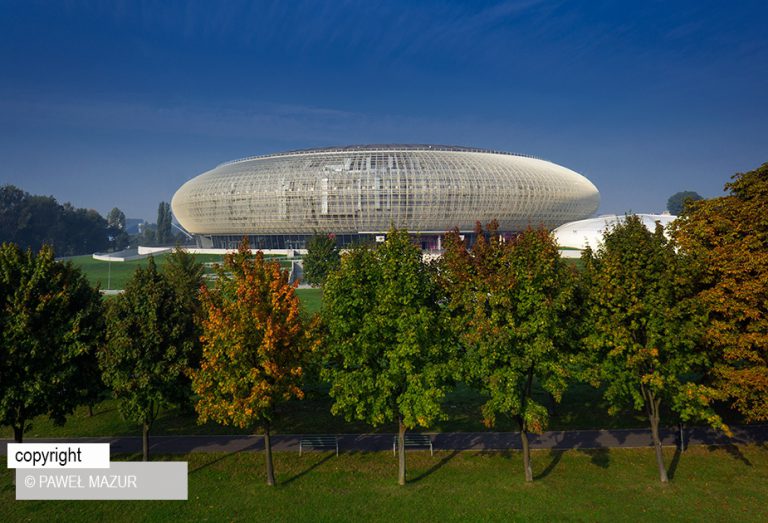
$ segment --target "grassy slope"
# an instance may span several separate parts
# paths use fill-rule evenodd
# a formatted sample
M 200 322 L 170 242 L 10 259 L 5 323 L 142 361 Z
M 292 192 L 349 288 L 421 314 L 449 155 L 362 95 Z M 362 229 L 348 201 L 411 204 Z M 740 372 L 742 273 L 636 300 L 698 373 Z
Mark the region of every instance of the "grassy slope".
M 525 484 L 521 476 L 522 467 L 520 453 L 438 453 L 432 458 L 425 452 L 408 453 L 409 484 L 403 487 L 396 486 L 396 461 L 390 453 L 349 453 L 336 457 L 328 453 L 310 453 L 300 458 L 297 453 L 275 453 L 278 487 L 268 488 L 263 481 L 263 457 L 262 453 L 196 454 L 174 458 L 189 461 L 189 499 L 185 501 L 134 501 L 110 502 L 88 501 L 15 501 L 9 473 L 0 474 L 0 500 L 4 521 L 441 521 L 768 521 L 768 449 L 761 447 L 717 448 L 694 447 L 675 458 L 673 449 L 667 449 L 667 462 L 672 467 L 672 484 L 663 486 L 658 481 L 651 449 L 552 452 L 533 451 L 534 484 Z
M 108 262 L 93 259 L 90 255 L 72 257 L 67 259 L 82 270 L 92 285 L 99 284 L 101 289 L 123 289 L 137 267 L 144 267 L 147 263 L 147 259 L 124 262 Z M 201 263 L 221 263 L 223 259 L 221 255 L 196 254 L 196 259 Z M 154 257 L 157 263 L 161 266 L 165 261 L 166 254 L 161 254 Z M 280 261 L 283 268 L 290 269 L 290 262 Z M 268 255 L 269 259 L 282 257 L 280 256 Z M 206 272 L 212 272 L 212 268 L 206 267 Z
M 322 289 L 318 288 L 303 288 L 295 290 L 297 295 L 301 301 L 306 313 L 312 314 L 320 311 L 322 306 Z

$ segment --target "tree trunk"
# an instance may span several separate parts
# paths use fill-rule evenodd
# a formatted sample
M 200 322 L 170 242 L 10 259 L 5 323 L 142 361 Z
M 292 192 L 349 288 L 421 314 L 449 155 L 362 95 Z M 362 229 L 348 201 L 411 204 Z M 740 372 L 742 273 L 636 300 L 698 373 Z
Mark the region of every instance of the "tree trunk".
M 406 464 L 404 440 L 406 429 L 401 415 L 398 418 L 399 429 L 398 436 L 398 454 L 399 464 L 398 481 L 399 485 L 405 485 L 406 479 Z
M 664 462 L 661 443 L 659 435 L 659 429 L 660 417 L 659 412 L 660 404 L 660 400 L 656 399 L 650 392 L 646 400 L 648 403 L 648 413 L 651 426 L 652 438 L 655 449 L 656 458 L 661 482 L 664 483 L 668 483 L 668 478 Z
M 16 443 L 22 443 L 23 441 L 23 429 L 24 425 L 23 423 L 18 426 L 14 425 L 13 428 L 14 434 L 14 438 Z
M 265 429 L 264 441 L 265 449 L 266 469 L 267 479 L 267 483 L 270 487 L 275 485 L 272 454 L 270 435 L 270 428 L 269 424 L 265 424 Z
M 149 461 L 149 432 L 150 426 L 148 422 L 144 420 L 143 426 L 142 437 L 143 457 L 143 461 Z
M 529 444 L 527 432 L 524 428 L 521 427 L 521 432 L 520 432 L 522 444 L 523 460 L 525 476 L 526 483 L 533 481 L 532 469 L 531 465 Z
M 92 405 L 88 405 L 88 415 L 89 417 L 93 417 L 93 407 Z
M 527 382 L 523 391 L 521 406 L 522 404 L 521 413 L 518 417 L 518 422 L 520 429 L 520 433 L 522 445 L 524 471 L 526 482 L 532 482 L 533 480 L 529 444 L 527 430 L 527 425 L 524 416 L 527 406 L 527 402 L 531 395 L 533 380 L 533 366 L 528 371 L 528 375 Z

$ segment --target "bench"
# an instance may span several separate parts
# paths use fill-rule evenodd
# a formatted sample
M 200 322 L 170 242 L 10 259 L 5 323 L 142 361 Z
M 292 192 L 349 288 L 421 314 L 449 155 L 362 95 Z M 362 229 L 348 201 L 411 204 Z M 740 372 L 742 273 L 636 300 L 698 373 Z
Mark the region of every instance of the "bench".
M 338 436 L 320 436 L 308 436 L 302 437 L 300 441 L 299 452 L 301 457 L 304 450 L 323 450 L 321 449 L 330 450 L 335 449 L 337 457 L 339 453 Z
M 433 456 L 433 446 L 431 438 L 425 434 L 413 433 L 415 434 L 406 434 L 404 437 L 404 448 L 413 447 L 428 447 L 430 451 L 430 455 Z M 396 455 L 398 440 L 398 436 L 395 434 L 393 442 L 393 455 Z

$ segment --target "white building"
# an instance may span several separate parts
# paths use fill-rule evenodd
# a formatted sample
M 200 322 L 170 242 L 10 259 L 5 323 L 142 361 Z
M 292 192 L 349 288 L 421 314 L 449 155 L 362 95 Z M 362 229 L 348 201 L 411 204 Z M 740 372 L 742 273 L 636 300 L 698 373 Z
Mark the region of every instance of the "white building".
M 615 225 L 624 221 L 627 216 L 605 215 L 594 218 L 575 221 L 564 224 L 554 229 L 553 233 L 558 244 L 562 248 L 583 250 L 588 246 L 596 250 L 602 241 L 604 233 Z M 678 217 L 668 214 L 636 214 L 650 231 L 654 231 L 657 223 L 665 227 Z
M 171 205 L 176 219 L 188 231 L 195 234 L 200 247 L 234 248 L 246 234 L 254 248 L 271 249 L 302 248 L 308 238 L 316 234 L 335 234 L 339 244 L 344 245 L 365 239 L 374 241 L 393 225 L 419 236 L 424 249 L 439 249 L 441 235 L 457 227 L 465 235 L 471 235 L 476 222 L 498 221 L 500 233 L 515 233 L 529 226 L 553 228 L 564 223 L 593 215 L 599 205 L 599 191 L 589 180 L 574 171 L 548 161 L 527 156 L 465 147 L 424 145 L 365 145 L 306 150 L 253 157 L 222 164 L 184 184 L 174 195 Z

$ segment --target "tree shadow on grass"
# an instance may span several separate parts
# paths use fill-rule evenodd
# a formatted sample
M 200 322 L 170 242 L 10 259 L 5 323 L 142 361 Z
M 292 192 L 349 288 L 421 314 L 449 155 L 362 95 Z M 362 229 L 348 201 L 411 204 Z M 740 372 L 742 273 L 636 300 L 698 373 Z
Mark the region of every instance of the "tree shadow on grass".
M 233 456 L 239 452 L 228 453 L 200 465 L 193 469 L 188 472 L 188 474 L 192 474 L 199 471 L 209 467 L 224 460 Z
M 740 461 L 745 465 L 752 467 L 752 463 L 745 457 L 737 445 L 727 444 L 725 445 L 711 445 L 706 448 L 711 452 L 719 450 L 724 450 L 730 455 L 734 458 Z
M 609 468 L 610 462 L 610 448 L 601 447 L 600 448 L 584 449 L 577 449 L 578 451 L 583 453 L 590 457 L 591 463 L 596 466 L 605 469 Z
M 317 461 L 304 470 L 285 480 L 280 482 L 281 485 L 286 485 L 290 484 L 304 476 L 329 460 L 334 457 L 335 457 L 335 453 L 328 452 L 321 460 Z
M 117 411 L 117 407 L 110 407 L 103 409 L 99 408 L 99 409 L 94 408 L 93 415 L 90 415 L 86 408 L 83 413 L 78 413 L 77 417 L 80 419 L 85 420 L 93 419 L 106 414 L 112 413 Z
M 554 470 L 561 460 L 565 450 L 553 450 L 555 449 L 549 451 L 550 461 L 544 469 L 536 475 L 534 476 L 534 480 L 537 480 L 545 478 Z
M 200 465 L 194 469 L 191 470 L 187 473 L 190 474 L 202 470 L 222 461 L 228 458 L 234 457 L 236 455 L 245 452 L 264 449 L 261 442 L 254 442 L 246 447 L 233 452 L 227 452 L 216 458 Z
M 458 454 L 460 452 L 457 450 L 453 450 L 451 453 L 441 459 L 431 467 L 429 469 L 408 481 L 410 483 L 416 483 L 424 479 L 441 468 Z
M 671 461 L 668 468 L 667 472 L 668 478 L 670 481 L 674 479 L 679 463 L 682 453 L 681 449 L 678 444 L 675 449 L 675 452 Z

